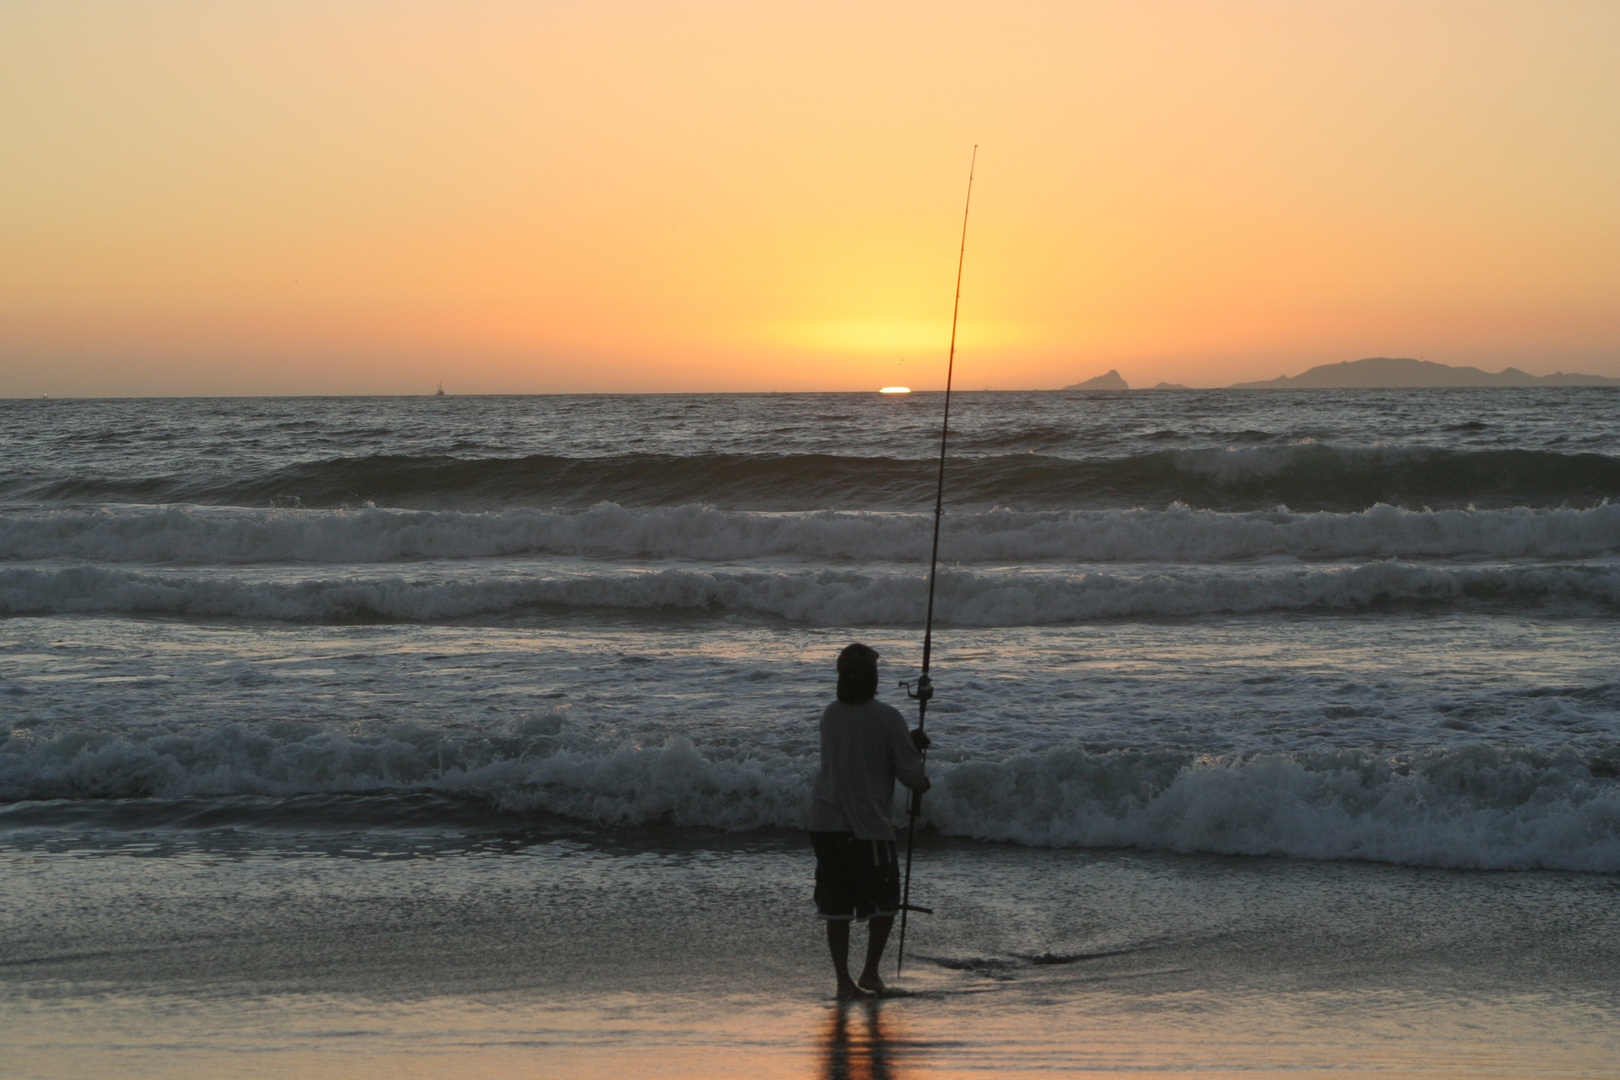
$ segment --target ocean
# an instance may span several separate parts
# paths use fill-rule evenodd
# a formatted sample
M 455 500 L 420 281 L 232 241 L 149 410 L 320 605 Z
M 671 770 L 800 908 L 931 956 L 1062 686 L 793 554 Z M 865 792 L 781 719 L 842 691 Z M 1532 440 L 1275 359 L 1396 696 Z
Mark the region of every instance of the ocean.
M 883 653 L 884 698 L 901 707 L 920 660 L 941 399 L 939 393 L 6 401 L 0 412 L 0 1018 L 17 1036 L 15 1075 L 435 1075 L 474 1059 L 490 1074 L 1007 1075 L 1125 1071 L 1263 1075 L 1361 1068 L 1452 1075 L 1611 1075 L 1620 933 L 1620 693 L 1614 624 L 1620 592 L 1620 394 L 1609 388 L 1338 391 L 970 392 L 953 396 L 928 728 L 934 740 L 913 899 L 937 910 L 911 924 L 903 998 L 853 1018 L 831 1007 L 800 824 L 837 649 L 859 639 Z

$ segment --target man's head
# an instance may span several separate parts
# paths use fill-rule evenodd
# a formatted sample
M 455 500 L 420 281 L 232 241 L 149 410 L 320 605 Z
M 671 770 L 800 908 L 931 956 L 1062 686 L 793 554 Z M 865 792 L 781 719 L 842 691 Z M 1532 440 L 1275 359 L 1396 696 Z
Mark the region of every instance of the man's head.
M 860 704 L 870 700 L 875 696 L 878 683 L 878 653 L 867 645 L 859 643 L 852 643 L 841 650 L 837 660 L 837 696 L 840 701 L 849 704 Z

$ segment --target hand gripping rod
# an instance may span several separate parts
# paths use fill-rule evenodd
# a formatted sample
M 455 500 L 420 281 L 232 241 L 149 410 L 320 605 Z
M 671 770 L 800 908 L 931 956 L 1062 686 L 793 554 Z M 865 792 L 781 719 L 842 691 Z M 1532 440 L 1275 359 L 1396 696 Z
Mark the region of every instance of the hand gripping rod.
M 925 725 L 927 705 L 933 694 L 930 672 L 934 607 L 947 446 L 952 382 L 966 234 L 977 148 L 975 143 L 972 155 L 965 202 L 954 299 L 940 444 L 922 664 L 915 690 L 907 683 L 902 683 L 909 697 L 917 701 L 919 712 L 918 730 L 922 731 Z M 897 950 L 897 975 L 902 971 L 908 918 L 912 909 L 931 914 L 931 909 L 912 906 L 909 901 L 913 859 L 915 830 L 922 803 L 921 792 L 913 792 L 909 803 L 904 886 L 902 898 L 900 935 Z

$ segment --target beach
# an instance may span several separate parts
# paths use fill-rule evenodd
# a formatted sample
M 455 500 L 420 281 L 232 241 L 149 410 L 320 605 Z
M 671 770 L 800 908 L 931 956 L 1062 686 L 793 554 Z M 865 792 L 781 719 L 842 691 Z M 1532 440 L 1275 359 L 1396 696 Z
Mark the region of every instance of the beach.
M 953 405 L 929 727 L 934 740 L 913 893 L 900 998 L 839 1008 L 810 894 L 813 858 L 800 828 L 837 649 L 859 639 L 883 653 L 882 697 L 914 716 L 896 682 L 917 677 L 939 395 L 710 395 L 0 402 L 0 547 L 0 1012 L 8 1077 L 470 1076 L 1613 1075 L 1620 850 L 1620 686 L 1614 678 L 1613 618 L 1620 588 L 1620 416 L 1610 389 L 1483 390 L 965 394 Z
M 916 995 L 867 1005 L 833 1003 L 816 921 L 806 911 L 809 852 L 794 835 L 693 837 L 680 848 L 647 836 L 544 838 L 505 830 L 450 839 L 409 829 L 346 835 L 333 827 L 246 846 L 239 831 L 220 829 L 154 843 L 146 834 L 94 849 L 70 830 L 15 827 L 5 859 L 8 1076 L 130 1076 L 546 1076 L 880 1076 L 1193 1075 L 1612 1076 L 1619 920 L 1610 878 L 1556 873 L 1488 874 L 1256 858 L 1047 851 L 935 841 L 919 852 L 917 891 L 937 912 L 912 921 L 903 986 Z

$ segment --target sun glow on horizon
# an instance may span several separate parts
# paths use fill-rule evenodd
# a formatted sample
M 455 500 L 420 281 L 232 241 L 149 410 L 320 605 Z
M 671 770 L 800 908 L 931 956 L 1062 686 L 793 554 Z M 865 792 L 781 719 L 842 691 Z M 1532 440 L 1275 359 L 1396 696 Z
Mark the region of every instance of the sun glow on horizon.
M 467 393 L 842 390 L 900 378 L 932 391 L 946 367 L 968 157 L 982 143 L 966 243 L 956 370 L 965 384 L 1054 389 L 1116 368 L 1132 384 L 1224 385 L 1367 356 L 1418 356 L 1441 363 L 1620 375 L 1620 90 L 1620 5 L 1608 0 L 1411 5 L 1407 0 L 1157 0 L 1083 5 L 1037 0 L 750 5 L 737 0 L 618 4 L 342 5 L 80 2 L 0 6 L 0 130 L 14 167 L 0 181 L 0 396 L 411 393 L 452 371 Z
M 911 388 L 904 386 L 890 386 L 879 389 L 879 394 L 902 395 L 911 393 Z

